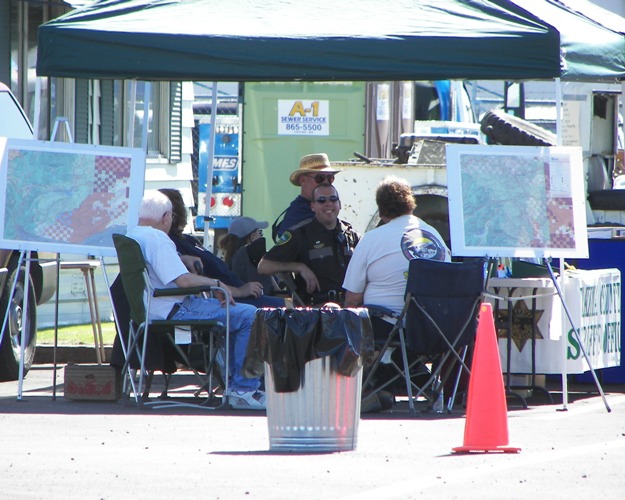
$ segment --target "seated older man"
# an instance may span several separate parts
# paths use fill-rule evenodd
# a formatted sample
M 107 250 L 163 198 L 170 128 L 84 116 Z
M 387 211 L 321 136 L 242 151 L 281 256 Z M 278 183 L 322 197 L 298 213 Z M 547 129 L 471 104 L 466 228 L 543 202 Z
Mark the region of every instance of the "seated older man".
M 139 209 L 139 225 L 131 229 L 127 235 L 139 243 L 147 265 L 150 282 L 154 288 L 179 287 L 183 288 L 201 286 L 222 286 L 228 291 L 221 300 L 188 295 L 181 302 L 179 297 L 154 297 L 151 302 L 150 319 L 208 319 L 226 322 L 226 310 L 224 301 L 230 301 L 230 305 L 231 360 L 230 387 L 229 400 L 233 408 L 246 409 L 265 409 L 265 394 L 258 390 L 262 382 L 257 378 L 246 378 L 243 373 L 243 365 L 252 324 L 257 310 L 254 306 L 235 303 L 230 288 L 216 279 L 198 275 L 189 272 L 177 253 L 175 245 L 168 236 L 172 221 L 172 205 L 168 197 L 157 191 L 147 191 L 144 196 Z

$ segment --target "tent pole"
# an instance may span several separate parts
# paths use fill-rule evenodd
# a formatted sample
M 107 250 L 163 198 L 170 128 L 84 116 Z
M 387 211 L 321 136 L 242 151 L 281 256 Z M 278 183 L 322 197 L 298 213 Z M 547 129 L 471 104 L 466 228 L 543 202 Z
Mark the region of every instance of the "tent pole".
M 621 109 L 625 108 L 625 80 L 624 80 L 622 81 L 621 82 Z M 622 130 L 621 131 L 623 135 L 623 139 L 625 140 L 625 117 L 623 117 L 621 125 Z M 616 140 L 617 144 L 617 156 L 618 154 L 618 137 L 617 138 Z M 625 144 L 621 144 L 621 148 L 625 148 Z M 615 165 L 614 165 L 616 168 L 616 159 L 615 161 Z M 617 135 L 618 135 L 618 131 L 617 130 Z
M 152 82 L 145 82 L 144 91 L 144 99 L 142 128 L 142 132 L 141 149 L 145 152 L 147 158 L 148 150 L 148 136 L 150 116 L 149 117 L 150 109 Z
M 41 78 L 36 76 L 35 83 L 35 90 L 34 113 L 33 125 L 34 135 L 34 140 L 38 140 L 39 132 L 39 127 L 41 111 Z
M 556 108 L 556 128 L 557 146 L 562 146 L 562 83 L 560 78 L 555 78 Z M 566 344 L 566 339 L 564 339 L 563 346 L 563 355 L 561 375 L 562 393 L 562 409 L 567 411 L 568 405 L 568 385 L 566 361 L 566 353 L 567 349 Z M 558 285 L 555 280 L 561 280 L 562 286 L 558 288 L 564 291 L 564 275 L 565 273 L 564 260 L 561 258 L 559 263 L 560 269 L 560 273 L 557 279 L 554 275 L 554 283 L 557 287 Z M 563 294 L 561 297 L 563 306 L 565 307 Z
M 556 92 L 556 127 L 557 145 L 562 147 L 562 83 L 560 78 L 555 78 Z
M 217 97 L 217 82 L 213 82 L 212 92 L 210 130 L 210 137 L 208 153 L 205 200 L 204 229 L 203 246 L 212 251 L 213 242 L 210 241 L 209 227 L 210 217 L 210 208 L 212 193 L 212 184 L 213 170 L 214 154 L 216 131 Z
M 134 147 L 134 137 L 135 117 L 136 95 L 136 79 L 130 79 L 129 82 L 128 92 L 129 94 L 129 108 L 128 131 L 128 147 Z

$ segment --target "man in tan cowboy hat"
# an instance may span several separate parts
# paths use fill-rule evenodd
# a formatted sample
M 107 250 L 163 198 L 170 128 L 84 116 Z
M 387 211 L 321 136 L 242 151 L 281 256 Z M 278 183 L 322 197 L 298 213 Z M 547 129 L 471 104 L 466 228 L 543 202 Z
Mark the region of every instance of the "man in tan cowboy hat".
M 316 153 L 303 156 L 300 160 L 300 167 L 290 175 L 290 182 L 296 186 L 300 186 L 301 190 L 299 195 L 294 199 L 286 210 L 280 214 L 272 226 L 272 236 L 275 241 L 287 229 L 295 225 L 304 220 L 312 218 L 314 214 L 311 208 L 311 203 L 312 193 L 316 186 L 322 183 L 332 184 L 334 180 L 334 175 L 340 171 L 331 166 L 328 156 L 324 153 Z M 282 220 L 279 219 L 283 216 Z

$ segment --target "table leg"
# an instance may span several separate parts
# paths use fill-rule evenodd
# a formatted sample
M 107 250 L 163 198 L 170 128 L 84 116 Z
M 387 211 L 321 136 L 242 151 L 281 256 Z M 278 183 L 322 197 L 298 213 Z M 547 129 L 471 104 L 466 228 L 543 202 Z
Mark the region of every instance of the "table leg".
M 99 341 L 97 328 L 96 324 L 96 320 L 100 318 L 95 317 L 94 304 L 94 292 L 92 287 L 92 283 L 89 276 L 91 269 L 82 269 L 83 274 L 85 279 L 86 286 L 87 298 L 89 306 L 92 323 L 92 327 L 94 339 L 94 343 L 96 352 L 96 356 L 97 364 L 102 364 L 102 359 Z

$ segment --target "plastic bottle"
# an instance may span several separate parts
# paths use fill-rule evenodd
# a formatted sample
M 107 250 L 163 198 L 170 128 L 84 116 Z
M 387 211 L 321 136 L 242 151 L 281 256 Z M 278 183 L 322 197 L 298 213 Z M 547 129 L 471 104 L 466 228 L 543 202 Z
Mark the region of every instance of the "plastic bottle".
M 434 392 L 439 391 L 437 399 L 433 403 L 433 409 L 435 413 L 444 413 L 444 394 L 443 387 L 441 383 L 440 377 L 437 377 L 433 385 Z

